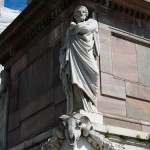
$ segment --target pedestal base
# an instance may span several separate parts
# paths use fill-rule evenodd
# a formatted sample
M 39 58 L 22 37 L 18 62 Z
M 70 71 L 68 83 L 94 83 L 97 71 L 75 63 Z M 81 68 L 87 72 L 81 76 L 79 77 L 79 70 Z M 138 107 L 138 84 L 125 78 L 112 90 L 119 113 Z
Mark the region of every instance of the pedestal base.
M 103 114 L 101 113 L 97 113 L 87 112 L 83 110 L 81 110 L 77 113 L 88 117 L 91 123 L 102 124 L 103 124 Z
M 79 141 L 77 143 L 73 148 L 73 146 L 69 146 L 67 140 L 65 140 L 60 150 L 95 150 L 97 149 L 93 148 L 93 146 L 88 142 L 86 138 L 82 137 L 80 137 Z

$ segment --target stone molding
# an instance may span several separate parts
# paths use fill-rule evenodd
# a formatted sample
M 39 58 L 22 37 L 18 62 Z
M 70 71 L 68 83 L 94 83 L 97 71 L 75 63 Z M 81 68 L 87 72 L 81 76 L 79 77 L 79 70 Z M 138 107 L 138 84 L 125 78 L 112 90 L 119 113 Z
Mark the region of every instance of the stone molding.
M 124 143 L 131 145 L 138 145 L 144 147 L 146 147 L 144 143 L 142 141 L 141 144 L 136 140 L 136 136 L 138 133 L 141 137 L 141 138 L 143 141 L 146 140 L 146 135 L 147 137 L 148 133 L 135 130 L 134 130 L 123 128 L 105 125 L 101 125 L 103 124 L 99 125 L 99 127 L 96 127 L 95 130 L 100 133 L 105 134 L 106 134 L 109 129 L 110 136 L 111 135 L 116 135 L 114 136 L 116 137 L 112 136 L 110 140 L 116 141 L 116 142 L 126 144 Z M 52 137 L 52 129 L 49 130 L 38 135 L 31 139 L 24 141 L 26 142 L 21 143 L 18 145 L 14 147 L 9 149 L 10 150 L 20 150 L 29 149 L 35 145 L 37 145 L 43 143 L 43 146 L 47 144 L 48 144 L 49 140 L 46 139 L 50 139 L 48 138 Z M 122 136 L 128 137 L 128 141 L 125 141 L 119 138 L 118 139 L 117 141 L 117 136 L 118 137 L 120 137 L 120 135 L 124 135 Z M 122 131 L 120 132 L 117 131 Z
M 13 44 L 13 46 L 8 47 L 6 45 L 9 40 L 9 44 L 10 43 L 10 39 L 14 34 L 20 30 L 21 30 L 21 26 L 23 26 L 24 22 L 19 22 L 22 17 L 26 18 L 23 20 L 27 21 L 33 16 L 33 12 L 35 13 L 34 14 L 38 11 L 40 7 L 45 7 L 46 4 L 48 6 L 52 3 L 49 1 L 45 1 L 40 3 L 35 0 L 27 7 L 27 8 L 9 27 L 0 37 L 1 42 L 0 43 L 0 52 L 2 52 L 0 58 L 0 63 L 4 64 L 9 58 L 22 48 L 28 43 L 36 36 L 42 31 L 50 24 L 66 9 L 74 2 L 77 0 L 59 0 L 57 3 L 54 7 L 50 7 L 49 13 L 45 12 L 45 16 L 43 20 L 41 18 L 40 22 L 36 23 L 33 28 L 28 28 L 25 30 L 29 30 L 25 33 L 27 34 L 23 33 L 23 36 L 19 39 L 17 39 L 18 42 Z M 149 2 L 142 2 L 143 6 L 145 6 L 145 8 L 140 6 L 140 0 L 131 3 L 130 1 L 125 0 L 121 1 L 117 0 L 84 0 L 83 3 L 89 2 L 94 3 L 95 9 L 99 10 L 102 7 L 122 12 L 128 15 L 132 15 L 133 17 L 137 17 L 140 19 L 148 21 L 150 20 L 150 12 L 148 8 Z M 32 9 L 32 13 L 29 18 L 28 16 L 27 18 L 27 13 L 29 13 Z M 14 25 L 16 30 L 12 32 L 11 29 Z M 34 7 L 36 3 L 36 8 L 34 8 Z
M 150 3 L 145 1 L 144 3 L 144 1 L 140 1 L 140 0 L 132 2 L 128 0 L 121 0 L 123 1 L 115 0 L 98 0 L 98 1 L 100 5 L 98 6 L 103 6 L 103 7 L 111 9 L 122 12 L 123 13 L 136 17 L 138 17 L 140 19 L 148 21 L 150 20 L 150 12 L 148 6 L 149 4 L 150 6 Z M 142 5 L 143 3 L 142 8 L 140 4 L 142 3 Z
M 16 20 L 1 34 L 0 39 L 1 40 L 0 45 L 1 48 L 0 52 L 3 51 L 3 53 L 1 53 L 0 59 L 0 63 L 3 64 L 18 51 L 34 39 L 35 35 L 36 36 L 53 22 L 58 16 L 74 2 L 76 1 L 74 0 L 61 0 L 57 1 L 56 5 L 52 6 L 50 1 L 44 2 L 40 2 L 40 3 L 36 0 L 34 0 L 27 8 L 24 12 L 22 12 L 20 16 L 18 16 Z M 50 9 L 48 12 L 45 12 L 44 16 L 41 17 L 40 21 L 35 21 L 35 23 L 31 24 L 31 27 L 24 30 L 27 30 L 27 32 L 21 33 L 24 35 L 19 39 L 17 39 L 18 42 L 13 44 L 13 42 L 10 43 L 14 45 L 8 48 L 7 43 L 10 37 L 14 35 L 14 32 L 18 32 L 24 26 L 25 20 L 27 24 L 27 22 L 29 22 L 28 27 L 31 21 L 28 20 L 33 16 L 33 12 L 34 14 L 38 11 L 44 7 L 46 7 L 46 8 L 51 5 Z M 31 10 L 32 12 L 29 18 L 28 15 L 28 14 L 24 14 L 28 12 L 29 13 Z M 24 21 L 20 22 L 20 19 L 24 16 Z M 13 26 L 15 26 L 15 31 L 12 32 L 11 29 L 12 31 Z M 34 8 L 35 4 L 37 6 Z M 35 17 L 33 20 L 36 19 Z M 46 11 L 46 10 L 47 9 L 43 10 Z M 51 30 L 53 30 L 52 27 Z M 7 46 L 7 50 L 6 48 Z M 33 26 L 35 27 L 32 27 Z

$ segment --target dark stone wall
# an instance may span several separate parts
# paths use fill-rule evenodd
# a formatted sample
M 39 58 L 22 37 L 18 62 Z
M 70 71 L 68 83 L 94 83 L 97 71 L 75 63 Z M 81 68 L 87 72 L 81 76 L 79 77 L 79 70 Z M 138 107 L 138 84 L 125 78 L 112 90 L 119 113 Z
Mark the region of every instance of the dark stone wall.
M 26 45 L 23 53 L 19 52 L 15 63 L 11 66 L 10 98 L 9 102 L 8 137 L 8 147 L 12 147 L 20 143 L 25 140 L 35 136 L 55 126 L 57 122 L 58 117 L 62 114 L 66 114 L 66 99 L 65 94 L 62 87 L 61 82 L 59 75 L 59 52 L 64 42 L 66 31 L 72 18 L 72 12 L 74 9 L 76 4 L 77 3 L 73 4 L 52 22 L 49 27 L 46 31 L 34 39 L 30 45 Z M 51 32 L 51 27 L 53 29 Z

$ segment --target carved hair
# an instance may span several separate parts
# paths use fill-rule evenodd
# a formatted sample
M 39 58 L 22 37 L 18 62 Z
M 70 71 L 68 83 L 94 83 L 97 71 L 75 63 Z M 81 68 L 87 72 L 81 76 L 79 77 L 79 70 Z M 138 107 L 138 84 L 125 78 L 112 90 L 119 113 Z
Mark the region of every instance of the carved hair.
M 76 12 L 77 12 L 80 7 L 81 9 L 81 7 L 85 9 L 86 13 L 86 17 L 88 17 L 89 13 L 88 9 L 84 6 L 80 5 L 76 7 L 74 11 L 74 15 L 73 13 L 74 17 L 76 16 Z

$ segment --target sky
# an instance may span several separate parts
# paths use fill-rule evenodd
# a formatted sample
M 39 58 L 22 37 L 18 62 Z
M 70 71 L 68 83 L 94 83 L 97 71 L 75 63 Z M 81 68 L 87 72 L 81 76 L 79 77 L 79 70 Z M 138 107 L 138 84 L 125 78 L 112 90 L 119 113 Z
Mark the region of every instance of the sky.
M 4 6 L 9 8 L 22 11 L 27 5 L 27 0 L 4 0 L 5 2 L 4 1 Z

